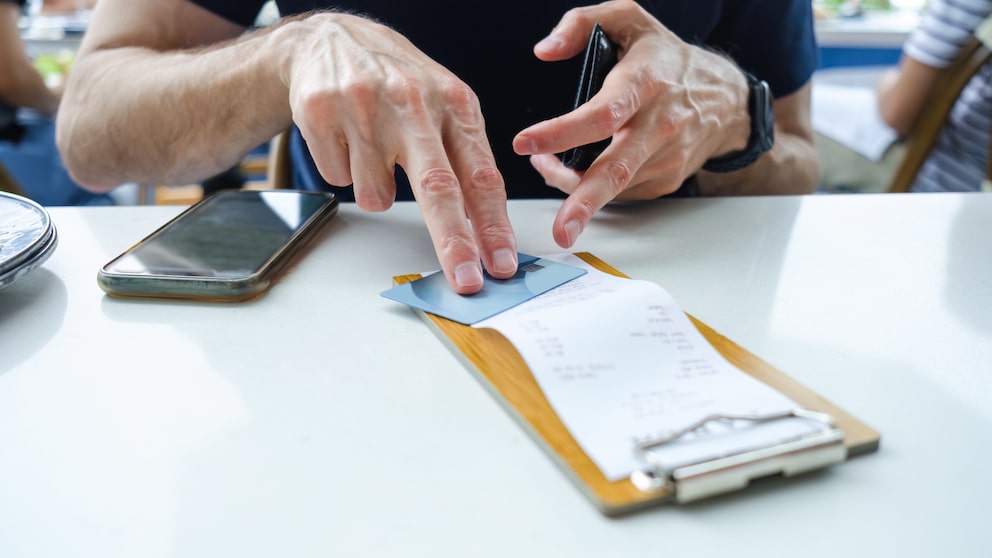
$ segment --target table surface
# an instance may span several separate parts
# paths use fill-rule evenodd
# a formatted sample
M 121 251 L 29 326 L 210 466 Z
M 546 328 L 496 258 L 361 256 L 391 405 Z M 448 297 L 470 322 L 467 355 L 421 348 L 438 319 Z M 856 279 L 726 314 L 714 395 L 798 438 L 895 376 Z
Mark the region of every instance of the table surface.
M 345 206 L 303 259 L 266 296 L 240 305 L 107 299 L 95 284 L 98 267 L 179 211 L 171 207 L 51 208 L 61 243 L 48 263 L 0 293 L 0 557 L 361 556 L 633 556 L 660 549 L 671 555 L 808 556 L 984 556 L 992 543 L 989 514 L 992 413 L 992 194 L 933 194 L 694 199 L 611 206 L 599 214 L 574 249 L 592 252 L 630 275 L 662 284 L 692 314 L 882 432 L 881 450 L 826 471 L 792 479 L 769 479 L 739 493 L 683 507 L 664 506 L 616 519 L 604 518 L 412 311 L 378 296 L 396 274 L 433 270 L 437 263 L 416 206 L 402 202 L 381 215 Z M 522 252 L 558 253 L 549 232 L 557 201 L 522 201 L 509 204 Z

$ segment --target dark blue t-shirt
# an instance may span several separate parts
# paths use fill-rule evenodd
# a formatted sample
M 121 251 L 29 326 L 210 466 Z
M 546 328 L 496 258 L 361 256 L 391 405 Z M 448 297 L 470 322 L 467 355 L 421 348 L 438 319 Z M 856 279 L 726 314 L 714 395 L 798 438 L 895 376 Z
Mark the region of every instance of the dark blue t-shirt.
M 581 3 L 564 0 L 503 0 L 496 2 L 467 3 L 462 0 L 378 0 L 327 2 L 296 0 L 276 0 L 283 16 L 328 6 L 370 15 L 407 36 L 415 45 L 464 80 L 478 95 L 497 163 L 506 181 L 510 198 L 560 197 L 558 190 L 546 186 L 526 158 L 513 154 L 511 140 L 519 131 L 532 124 L 570 111 L 579 74 L 579 60 L 550 63 L 538 61 L 533 54 L 533 45 L 547 35 L 568 9 Z M 817 64 L 810 0 L 646 0 L 639 3 L 685 41 L 724 52 L 745 69 L 770 83 L 774 96 L 785 96 L 797 90 L 808 81 Z M 254 20 L 264 0 L 192 0 L 233 22 L 249 26 Z M 409 192 L 401 188 L 399 199 L 411 199 Z M 306 151 L 301 142 L 295 146 L 298 153 Z

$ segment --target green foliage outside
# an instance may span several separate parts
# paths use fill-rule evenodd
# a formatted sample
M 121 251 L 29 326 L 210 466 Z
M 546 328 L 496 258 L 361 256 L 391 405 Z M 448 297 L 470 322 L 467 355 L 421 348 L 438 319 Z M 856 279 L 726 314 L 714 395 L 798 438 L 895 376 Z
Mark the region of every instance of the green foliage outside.
M 892 8 L 889 0 L 862 0 L 858 1 L 846 0 L 818 0 L 813 3 L 833 14 L 841 13 L 841 6 L 845 4 L 859 4 L 865 10 L 888 10 Z

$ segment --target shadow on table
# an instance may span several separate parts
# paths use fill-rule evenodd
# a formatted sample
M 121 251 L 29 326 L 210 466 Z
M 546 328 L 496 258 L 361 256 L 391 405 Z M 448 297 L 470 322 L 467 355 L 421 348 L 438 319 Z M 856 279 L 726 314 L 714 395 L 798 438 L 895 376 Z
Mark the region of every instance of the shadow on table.
M 66 287 L 58 276 L 44 267 L 39 267 L 0 291 L 0 375 L 12 369 L 43 347 L 59 329 L 65 318 L 68 300 Z M 23 324 L 31 324 L 30 329 L 24 329 Z M 31 317 L 24 316 L 32 313 Z

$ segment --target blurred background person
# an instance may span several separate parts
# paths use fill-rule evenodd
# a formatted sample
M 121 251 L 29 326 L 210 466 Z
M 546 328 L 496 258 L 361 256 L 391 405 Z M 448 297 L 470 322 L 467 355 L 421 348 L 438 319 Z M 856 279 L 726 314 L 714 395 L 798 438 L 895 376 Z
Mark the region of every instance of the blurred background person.
M 0 0 L 0 162 L 16 183 L 21 193 L 44 205 L 110 205 L 114 203 L 113 198 L 106 194 L 93 194 L 82 189 L 68 175 L 57 152 L 54 137 L 54 118 L 61 95 L 61 84 L 49 87 L 28 55 L 20 36 L 18 22 L 25 4 L 25 0 Z M 67 72 L 72 59 L 69 55 L 59 60 L 54 57 L 46 58 L 49 72 Z
M 963 48 L 972 38 L 980 23 L 992 13 L 992 0 L 930 0 L 918 26 L 906 41 L 898 67 L 883 77 L 876 86 L 880 115 L 887 124 L 904 136 L 911 132 L 924 109 L 928 95 L 939 78 L 941 70 L 951 65 Z M 990 126 L 992 122 L 992 68 L 987 63 L 969 82 L 958 97 L 931 153 L 920 170 L 910 190 L 916 192 L 979 191 L 986 174 L 990 148 Z

